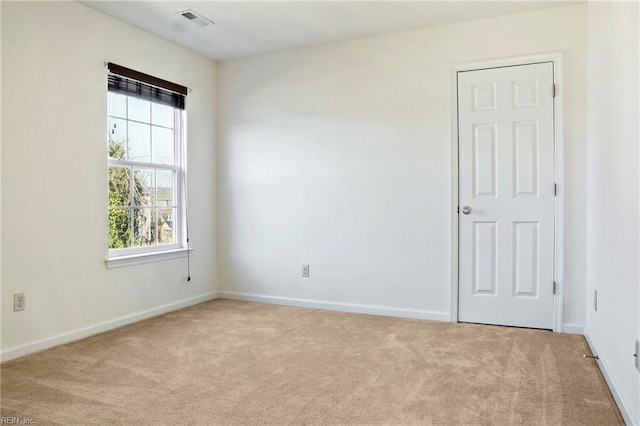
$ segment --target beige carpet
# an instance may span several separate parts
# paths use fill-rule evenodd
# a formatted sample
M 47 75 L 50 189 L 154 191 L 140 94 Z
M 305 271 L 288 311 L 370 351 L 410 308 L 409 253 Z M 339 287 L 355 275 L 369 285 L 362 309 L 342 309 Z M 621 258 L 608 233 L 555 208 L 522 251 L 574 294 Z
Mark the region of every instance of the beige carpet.
M 546 331 L 466 324 L 453 324 L 341 313 L 222 300 L 215 300 L 2 364 L 1 369 L 1 416 L 29 417 L 39 424 L 123 424 L 452 424 L 496 424 L 609 425 L 622 424 L 622 419 L 594 361 L 581 357 L 589 350 L 583 337 L 557 334 Z

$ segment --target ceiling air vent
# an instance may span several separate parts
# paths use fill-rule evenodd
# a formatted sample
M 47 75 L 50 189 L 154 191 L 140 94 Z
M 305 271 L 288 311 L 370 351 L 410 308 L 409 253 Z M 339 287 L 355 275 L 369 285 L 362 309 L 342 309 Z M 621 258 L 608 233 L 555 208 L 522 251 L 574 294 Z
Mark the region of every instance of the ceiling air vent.
M 193 22 L 203 27 L 204 27 L 215 23 L 194 11 L 190 9 L 176 13 Z

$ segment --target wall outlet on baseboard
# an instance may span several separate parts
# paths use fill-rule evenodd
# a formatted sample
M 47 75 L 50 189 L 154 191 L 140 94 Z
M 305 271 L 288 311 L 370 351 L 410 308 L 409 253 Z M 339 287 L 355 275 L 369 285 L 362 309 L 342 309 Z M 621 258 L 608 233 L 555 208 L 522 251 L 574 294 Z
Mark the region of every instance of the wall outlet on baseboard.
M 26 306 L 26 304 L 25 293 L 15 293 L 14 296 L 14 312 L 20 311 L 24 311 Z
M 309 265 L 302 265 L 302 277 L 309 277 Z
M 597 290 L 594 290 L 593 297 L 593 307 L 594 311 L 597 311 L 598 309 L 598 295 Z

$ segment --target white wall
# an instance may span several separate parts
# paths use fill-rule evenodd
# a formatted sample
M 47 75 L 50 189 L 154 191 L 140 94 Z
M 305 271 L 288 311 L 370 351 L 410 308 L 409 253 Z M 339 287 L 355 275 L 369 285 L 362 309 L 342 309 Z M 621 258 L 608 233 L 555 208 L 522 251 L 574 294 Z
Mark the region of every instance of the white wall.
M 638 2 L 590 2 L 588 6 L 588 197 L 587 270 L 587 334 L 598 352 L 602 369 L 613 385 L 614 394 L 618 393 L 622 410 L 633 418 L 626 417 L 630 423 L 640 424 L 640 374 L 635 370 L 633 354 L 635 339 L 640 338 L 638 319 L 640 314 L 639 291 L 640 276 L 638 267 L 639 249 L 639 185 L 638 160 L 640 135 L 638 129 L 639 105 Z M 594 288 L 598 290 L 598 311 L 593 311 L 592 298 Z
M 450 66 L 454 63 L 562 50 L 565 54 L 566 217 L 565 323 L 584 324 L 585 262 L 585 122 L 586 8 L 584 4 L 533 13 L 467 22 L 360 39 L 223 62 L 218 67 L 218 147 L 219 279 L 221 291 L 328 302 L 338 304 L 361 304 L 406 311 L 411 315 L 447 319 L 450 310 L 451 218 Z M 300 264 L 311 264 L 311 278 L 300 279 Z
M 2 179 L 0 178 L 0 306 L 2 306 L 3 297 L 1 289 L 2 287 L 2 243 L 1 245 L 2 237 Z M 2 151 L 1 147 L 2 143 L 2 136 L 1 138 L 2 130 L 2 88 L 0 83 L 0 176 L 1 178 L 2 172 Z M 2 56 L 0 53 L 0 82 L 2 81 Z M 2 8 L 0 5 L 0 24 L 2 21 Z M 2 44 L 2 32 L 0 29 L 0 49 Z M 2 316 L 0 313 L 0 331 L 2 330 Z M 0 348 L 2 348 L 2 333 L 0 332 Z
M 18 355 L 22 346 L 53 338 L 85 328 L 213 292 L 215 288 L 215 174 L 212 166 L 215 162 L 215 88 L 216 64 L 210 60 L 74 2 L 2 2 L 2 262 L 2 354 Z M 106 72 L 103 61 L 110 61 L 194 88 L 187 98 L 188 132 L 188 168 L 191 242 L 195 249 L 191 259 L 191 283 L 186 283 L 186 258 L 109 270 L 105 266 L 108 242 L 106 160 Z M 12 307 L 12 293 L 26 292 L 27 311 L 14 313 Z

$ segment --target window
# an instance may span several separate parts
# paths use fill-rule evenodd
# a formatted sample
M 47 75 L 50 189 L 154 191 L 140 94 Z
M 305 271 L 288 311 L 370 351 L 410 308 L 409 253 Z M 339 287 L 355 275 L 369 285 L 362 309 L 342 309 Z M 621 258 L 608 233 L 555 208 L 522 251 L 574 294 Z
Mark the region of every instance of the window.
M 182 94 L 153 83 L 171 83 L 109 63 L 107 122 L 108 166 L 109 258 L 156 253 L 180 249 L 186 246 L 184 200 L 185 165 L 184 151 L 184 105 L 186 90 Z

